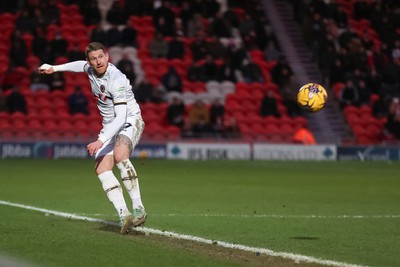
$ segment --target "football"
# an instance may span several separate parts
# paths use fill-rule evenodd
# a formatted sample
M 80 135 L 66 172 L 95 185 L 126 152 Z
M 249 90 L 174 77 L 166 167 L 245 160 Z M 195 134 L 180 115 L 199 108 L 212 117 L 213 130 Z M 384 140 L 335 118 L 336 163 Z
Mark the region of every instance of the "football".
M 309 112 L 314 112 L 312 113 L 318 112 L 323 108 L 327 100 L 327 92 L 324 87 L 319 84 L 315 83 L 310 83 L 303 85 L 299 90 L 299 91 L 297 95 L 297 102 L 300 107 Z

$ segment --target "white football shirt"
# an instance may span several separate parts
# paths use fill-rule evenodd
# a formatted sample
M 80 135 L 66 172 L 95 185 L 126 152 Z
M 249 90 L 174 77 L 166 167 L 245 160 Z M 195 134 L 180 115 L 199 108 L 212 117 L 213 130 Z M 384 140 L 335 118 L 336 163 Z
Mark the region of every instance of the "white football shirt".
M 89 64 L 85 64 L 84 69 L 88 75 L 93 95 L 97 103 L 98 108 L 103 118 L 103 125 L 110 123 L 115 118 L 114 109 L 114 104 L 127 103 L 127 117 L 138 116 L 141 112 L 139 106 L 136 101 L 129 81 L 124 74 L 111 63 L 110 62 L 104 75 L 100 77 L 97 77 L 93 69 Z
M 109 63 L 105 74 L 100 77 L 97 76 L 93 68 L 86 61 L 80 60 L 63 64 L 61 68 L 62 71 L 81 72 L 86 72 L 88 75 L 91 87 L 92 93 L 96 101 L 98 108 L 103 119 L 102 123 L 103 127 L 102 134 L 107 130 L 113 131 L 106 126 L 114 120 L 115 116 L 114 106 L 120 104 L 127 104 L 127 116 L 126 121 L 134 121 L 134 117 L 141 116 L 141 110 L 134 96 L 130 82 L 122 72 L 111 63 Z

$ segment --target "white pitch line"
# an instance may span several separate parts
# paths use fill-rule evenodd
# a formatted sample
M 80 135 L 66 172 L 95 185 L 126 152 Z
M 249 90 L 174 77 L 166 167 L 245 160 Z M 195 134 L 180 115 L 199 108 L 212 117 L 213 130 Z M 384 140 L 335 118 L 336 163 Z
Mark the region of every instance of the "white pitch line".
M 172 232 L 170 231 L 164 231 L 156 229 L 144 227 L 138 227 L 134 230 L 147 234 L 153 234 L 170 237 L 178 239 L 192 241 L 200 243 L 217 245 L 226 248 L 233 249 L 260 254 L 292 260 L 296 263 L 302 262 L 313 263 L 329 266 L 342 267 L 369 267 L 364 265 L 351 264 L 347 263 L 323 259 L 297 254 L 285 252 L 277 252 L 270 249 L 230 243 L 222 241 L 207 239 L 200 237 Z M 32 210 L 61 217 L 92 222 L 97 222 L 110 225 L 119 226 L 119 224 L 117 223 L 99 219 L 62 212 L 40 208 L 6 201 L 0 200 L 0 204 L 15 207 Z
M 293 219 L 396 219 L 400 218 L 400 215 L 289 215 L 267 214 L 256 214 L 252 215 L 244 214 L 177 214 L 173 213 L 169 214 L 154 214 L 153 212 L 152 216 L 165 217 L 224 217 L 247 218 L 275 218 L 282 219 L 286 218 Z M 87 216 L 114 216 L 114 214 L 90 213 L 80 213 L 76 215 Z
M 278 218 L 311 219 L 395 219 L 400 218 L 400 215 L 287 215 L 265 214 L 258 214 L 251 215 L 241 214 L 237 215 L 233 214 L 152 214 L 153 216 L 168 217 L 226 217 L 249 218 Z

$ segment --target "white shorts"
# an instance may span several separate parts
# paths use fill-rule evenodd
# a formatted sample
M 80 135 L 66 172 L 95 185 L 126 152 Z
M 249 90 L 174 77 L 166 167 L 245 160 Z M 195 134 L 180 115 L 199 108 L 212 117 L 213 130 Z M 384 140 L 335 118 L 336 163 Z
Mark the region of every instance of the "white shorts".
M 133 150 L 139 141 L 141 137 L 145 125 L 143 119 L 139 116 L 135 116 L 137 117 L 132 117 L 128 118 L 126 123 L 124 127 L 113 137 L 106 141 L 103 145 L 97 152 L 95 155 L 95 159 L 96 159 L 102 156 L 109 155 L 113 155 L 115 143 L 115 138 L 120 134 L 122 134 L 126 136 L 131 140 L 132 144 L 132 150 Z

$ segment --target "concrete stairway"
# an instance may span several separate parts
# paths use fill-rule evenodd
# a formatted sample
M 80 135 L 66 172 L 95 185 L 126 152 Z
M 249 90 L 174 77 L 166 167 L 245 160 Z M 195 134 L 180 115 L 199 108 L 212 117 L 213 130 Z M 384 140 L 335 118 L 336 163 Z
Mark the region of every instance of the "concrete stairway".
M 298 88 L 302 85 L 311 82 L 319 83 L 323 85 L 322 77 L 316 64 L 312 59 L 311 53 L 304 41 L 301 35 L 299 25 L 294 21 L 290 5 L 284 0 L 262 0 L 266 16 L 269 20 L 279 42 L 283 53 L 294 72 L 299 83 Z M 343 141 L 351 138 L 347 125 L 344 120 L 342 112 L 338 109 L 337 105 L 333 100 L 333 92 L 328 89 L 328 102 L 322 111 L 318 113 L 312 113 L 306 114 L 310 129 L 313 133 L 318 143 L 322 143 L 337 144 Z

